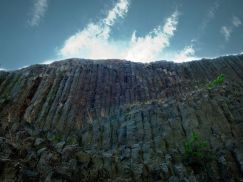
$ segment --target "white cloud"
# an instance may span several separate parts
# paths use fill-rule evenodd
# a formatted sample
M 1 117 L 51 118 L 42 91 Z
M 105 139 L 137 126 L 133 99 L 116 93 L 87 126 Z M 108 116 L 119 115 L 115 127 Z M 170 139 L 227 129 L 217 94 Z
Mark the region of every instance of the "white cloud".
M 112 42 L 108 41 L 107 36 L 110 35 L 106 32 L 110 31 L 108 26 L 103 29 L 98 25 L 92 23 L 87 26 L 83 31 L 77 33 L 66 40 L 63 48 L 59 50 L 58 54 L 61 58 L 78 57 L 94 59 L 97 59 L 108 58 L 112 56 L 119 51 L 115 44 L 113 46 Z
M 66 40 L 63 47 L 58 51 L 58 56 L 60 59 L 64 59 L 72 57 L 78 57 L 90 59 L 110 59 L 114 58 L 119 59 L 126 59 L 134 61 L 144 61 L 142 62 L 154 61 L 161 58 L 161 53 L 164 48 L 169 46 L 170 40 L 174 35 L 178 22 L 178 11 L 176 11 L 168 18 L 166 20 L 163 26 L 158 26 L 153 30 L 146 35 L 142 37 L 137 37 L 135 30 L 130 39 L 131 40 L 126 41 L 118 40 L 114 40 L 110 39 L 110 34 L 112 26 L 115 24 L 119 17 L 122 18 L 125 16 L 128 11 L 129 5 L 129 0 L 120 0 L 109 12 L 108 10 L 108 15 L 97 23 L 92 22 L 87 25 L 84 29 L 73 35 Z
M 53 59 L 49 59 L 44 61 L 40 64 L 50 64 L 56 61 L 59 61 L 54 59 Z
M 232 31 L 232 28 L 231 27 L 223 26 L 222 26 L 220 31 L 221 33 L 224 37 L 226 41 L 229 41 Z
M 1 68 L 0 67 L 0 71 L 5 71 L 7 69 Z
M 77 33 L 66 40 L 63 47 L 59 51 L 59 56 L 63 58 L 74 57 L 80 57 L 85 58 L 96 59 L 109 58 L 119 53 L 119 47 L 116 47 L 117 42 L 113 43 L 113 42 L 109 40 L 110 36 L 111 28 L 115 23 L 119 17 L 123 18 L 126 14 L 128 10 L 129 4 L 129 0 L 119 0 L 117 4 L 109 11 L 107 17 L 106 17 L 97 23 L 91 23 L 86 26 L 83 30 Z
M 29 65 L 24 65 L 26 66 L 23 66 L 17 69 L 18 70 L 19 70 L 29 67 Z
M 202 23 L 202 27 L 201 27 L 203 31 L 205 30 L 208 25 L 214 18 L 218 9 L 220 6 L 220 1 L 218 0 L 216 0 L 209 9 L 206 16 L 203 21 Z
M 164 48 L 168 47 L 170 44 L 170 40 L 174 35 L 178 22 L 178 11 L 175 11 L 166 21 L 163 27 L 159 26 L 152 31 L 150 33 L 143 37 L 136 37 L 136 32 L 134 32 L 131 39 L 129 48 L 127 51 L 125 59 L 136 61 L 142 61 L 147 62 L 156 60 L 161 58 L 161 54 Z
M 127 0 L 120 0 L 115 6 L 112 10 L 109 11 L 107 16 L 104 20 L 103 22 L 107 25 L 110 26 L 114 25 L 115 21 L 116 21 L 117 17 L 124 17 L 125 15 L 128 11 L 129 1 Z
M 242 23 L 240 19 L 241 18 L 239 18 L 235 16 L 233 16 L 232 23 L 235 27 L 239 27 Z
M 230 41 L 229 40 L 234 30 L 239 27 L 242 23 L 240 19 L 241 18 L 239 18 L 235 16 L 232 17 L 231 25 L 227 26 L 222 26 L 220 31 L 221 33 L 224 37 L 226 41 Z
M 163 60 L 171 61 L 179 63 L 191 61 L 196 60 L 202 59 L 200 57 L 196 56 L 195 42 L 194 40 L 191 40 L 191 43 L 187 45 L 183 48 L 180 50 L 172 50 L 168 49 L 164 50 L 161 54 L 161 58 L 163 55 Z
M 176 54 L 175 55 L 173 60 L 176 62 L 183 62 L 195 60 L 199 59 L 199 58 L 195 56 L 195 52 L 196 54 L 195 50 L 192 45 L 188 46 L 187 46 L 182 50 L 178 53 Z
M 197 35 L 194 39 L 192 39 L 190 44 L 185 46 L 182 50 L 176 51 L 174 51 L 166 53 L 166 58 L 175 62 L 184 62 L 189 61 L 202 59 L 200 57 L 196 56 L 196 51 L 195 49 L 196 45 L 201 41 L 199 41 L 201 36 L 202 36 L 208 26 L 208 25 L 215 17 L 219 8 L 221 3 L 220 0 L 214 0 L 213 2 L 207 11 L 206 14 L 201 23 L 199 31 Z
M 31 17 L 28 22 L 30 26 L 35 27 L 33 26 L 38 26 L 41 20 L 45 15 L 46 11 L 48 7 L 48 0 L 34 0 L 33 8 L 32 9 L 31 13 Z

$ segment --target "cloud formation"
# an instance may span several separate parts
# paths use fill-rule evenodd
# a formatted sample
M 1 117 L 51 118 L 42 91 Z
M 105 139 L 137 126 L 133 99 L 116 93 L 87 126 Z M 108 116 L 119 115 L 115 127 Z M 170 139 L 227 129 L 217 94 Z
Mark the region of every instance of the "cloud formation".
M 232 23 L 235 27 L 239 27 L 242 23 L 240 19 L 241 18 L 239 18 L 235 16 L 233 16 Z
M 190 45 L 190 46 L 183 47 L 185 48 L 182 50 L 176 54 L 175 53 L 174 60 L 176 62 L 183 62 L 195 60 L 199 59 L 195 54 L 196 52 L 193 46 L 194 45 Z
M 48 0 L 34 0 L 34 2 L 31 12 L 31 17 L 28 22 L 31 27 L 33 27 L 38 26 L 42 18 L 44 17 L 48 7 Z
M 230 25 L 227 26 L 225 25 L 221 27 L 220 32 L 224 37 L 225 39 L 225 41 L 229 41 L 232 34 L 235 29 L 239 27 L 242 23 L 240 19 L 241 18 L 236 17 L 238 16 L 233 16 Z
M 221 4 L 220 0 L 215 0 L 208 9 L 204 18 L 199 27 L 199 30 L 197 36 L 193 39 L 191 41 L 191 43 L 190 43 L 183 48 L 182 50 L 173 52 L 174 53 L 169 53 L 169 59 L 170 59 L 176 62 L 182 62 L 196 60 L 200 59 L 201 58 L 196 56 L 196 51 L 195 47 L 198 47 L 198 44 L 200 41 L 201 36 L 203 35 L 206 29 L 210 23 L 214 19 L 219 8 Z
M 86 26 L 83 30 L 68 38 L 65 42 L 63 48 L 60 49 L 58 53 L 59 56 L 64 58 L 73 57 L 78 57 L 95 59 L 110 58 L 115 54 L 115 55 L 119 53 L 119 49 L 116 45 L 116 42 L 109 41 L 111 29 L 116 22 L 118 18 L 123 18 L 126 14 L 128 10 L 129 4 L 129 0 L 119 0 L 117 4 L 109 11 L 108 10 L 108 15 L 97 23 L 91 23 Z
M 221 33 L 224 37 L 226 41 L 229 41 L 232 31 L 232 27 L 222 26 L 220 31 Z
M 93 22 L 88 24 L 84 29 L 73 35 L 66 40 L 63 47 L 58 51 L 58 57 L 62 59 L 73 57 L 78 57 L 90 59 L 112 59 L 112 58 L 146 62 L 153 61 L 161 59 L 163 49 L 170 45 L 170 40 L 174 35 L 178 22 L 178 16 L 179 14 L 177 10 L 169 17 L 166 20 L 162 26 L 158 26 L 146 35 L 141 37 L 136 37 L 136 31 L 132 34 L 130 40 L 126 41 L 118 40 L 112 40 L 110 37 L 110 33 L 114 24 L 118 21 L 118 18 L 124 18 L 128 11 L 129 7 L 129 0 L 119 0 L 111 10 L 109 10 L 107 16 L 103 19 L 96 23 Z
M 156 60 L 161 59 L 162 52 L 164 48 L 168 47 L 170 44 L 170 40 L 174 35 L 178 22 L 178 16 L 179 14 L 177 10 L 168 18 L 167 18 L 165 23 L 162 27 L 160 26 L 159 26 L 145 36 L 143 37 L 138 37 L 136 36 L 136 32 L 133 33 L 126 55 L 125 59 L 137 61 L 152 61 Z
M 214 19 L 218 9 L 219 9 L 220 5 L 220 1 L 218 0 L 216 0 L 208 10 L 207 14 L 202 23 L 201 29 L 203 30 L 201 31 L 204 31 L 210 22 Z

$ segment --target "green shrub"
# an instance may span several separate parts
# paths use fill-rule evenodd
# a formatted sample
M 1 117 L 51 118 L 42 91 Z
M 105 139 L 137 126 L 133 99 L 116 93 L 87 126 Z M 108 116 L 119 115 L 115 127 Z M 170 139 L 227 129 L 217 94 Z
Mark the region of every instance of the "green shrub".
M 79 143 L 76 137 L 71 136 L 69 137 L 68 138 L 66 141 L 67 144 L 71 145 L 78 144 Z
M 48 137 L 48 139 L 52 142 L 57 143 L 63 140 L 63 138 L 61 134 L 54 134 Z
M 225 78 L 224 74 L 219 74 L 221 75 L 217 76 L 217 78 L 212 81 L 207 84 L 209 85 L 207 85 L 209 89 L 215 88 L 214 87 L 219 85 L 223 83 L 225 79 Z
M 192 166 L 193 167 L 201 168 L 202 167 L 206 165 L 206 163 L 210 162 L 212 159 L 212 153 L 209 149 L 209 147 L 208 142 L 202 139 L 197 133 L 193 133 L 191 137 L 187 139 L 184 145 L 184 158 L 187 164 Z

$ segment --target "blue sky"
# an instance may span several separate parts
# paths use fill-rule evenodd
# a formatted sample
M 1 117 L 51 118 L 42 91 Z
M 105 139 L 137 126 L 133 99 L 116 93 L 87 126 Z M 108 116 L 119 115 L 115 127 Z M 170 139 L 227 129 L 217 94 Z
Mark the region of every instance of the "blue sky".
M 95 59 L 110 59 L 115 58 L 143 62 L 147 62 L 159 60 L 172 60 L 176 62 L 188 61 L 205 57 L 209 58 L 229 54 L 243 53 L 243 0 L 237 0 L 122 0 L 22 0 L 1 0 L 0 5 L 0 22 L 1 26 L 0 31 L 0 69 L 15 69 L 38 63 L 50 63 L 55 60 L 59 60 L 73 57 Z

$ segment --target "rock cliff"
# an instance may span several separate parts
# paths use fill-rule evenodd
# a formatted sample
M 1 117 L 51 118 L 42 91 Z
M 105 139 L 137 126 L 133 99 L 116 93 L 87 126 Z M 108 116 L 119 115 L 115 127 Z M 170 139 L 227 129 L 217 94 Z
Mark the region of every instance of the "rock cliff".
M 137 63 L 120 60 L 91 60 L 71 59 L 53 63 L 49 65 L 35 65 L 19 70 L 0 73 L 0 181 L 52 181 L 56 180 L 65 181 L 239 181 L 243 180 L 243 55 L 238 55 L 178 64 L 171 62 L 161 61 L 147 64 Z M 199 164 L 193 165 L 185 159 L 185 142 L 189 140 L 193 133 L 197 133 L 207 142 L 211 157 L 210 161 L 203 163 L 204 167 Z M 220 74 L 224 74 L 226 80 L 221 84 L 209 89 L 207 84 Z

